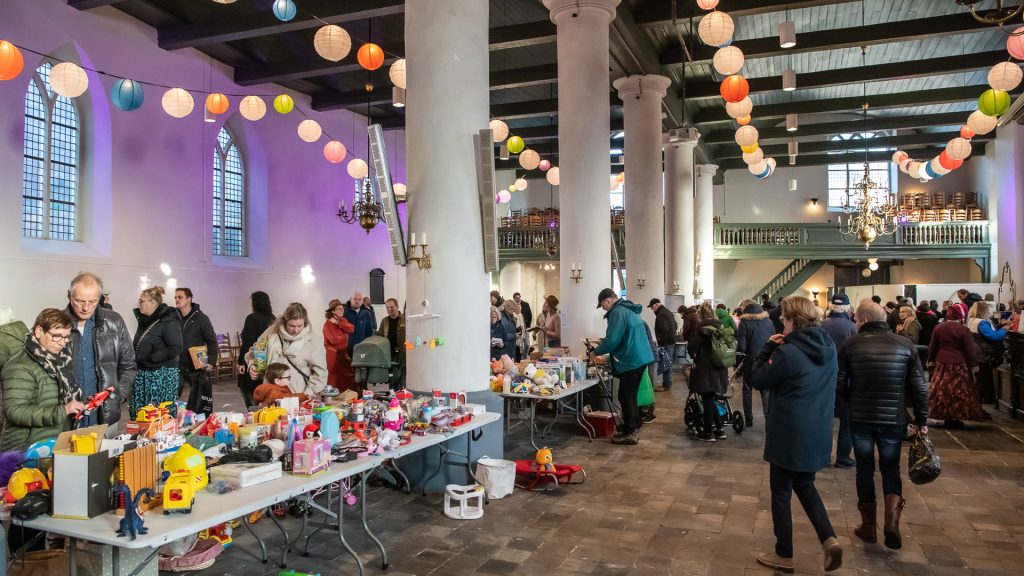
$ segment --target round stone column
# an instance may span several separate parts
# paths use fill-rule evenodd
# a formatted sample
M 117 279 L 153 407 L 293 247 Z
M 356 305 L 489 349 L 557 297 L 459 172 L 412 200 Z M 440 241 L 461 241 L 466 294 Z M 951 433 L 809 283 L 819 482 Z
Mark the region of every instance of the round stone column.
M 714 216 L 713 201 L 713 179 L 718 169 L 718 165 L 706 164 L 696 166 L 696 192 L 694 200 L 694 215 L 695 265 L 699 267 L 697 274 L 697 291 L 694 295 L 695 301 L 701 301 L 714 298 L 714 243 L 713 220 Z
M 665 293 L 683 295 L 687 305 L 693 305 L 694 267 L 694 150 L 697 144 L 698 139 L 688 139 L 664 144 L 665 227 L 666 265 Z

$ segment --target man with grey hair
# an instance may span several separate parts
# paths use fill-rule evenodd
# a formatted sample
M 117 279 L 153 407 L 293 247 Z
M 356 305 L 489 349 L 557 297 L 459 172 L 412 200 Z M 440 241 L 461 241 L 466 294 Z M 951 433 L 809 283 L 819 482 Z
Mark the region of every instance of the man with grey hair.
M 902 497 L 902 483 L 899 472 L 902 441 L 907 429 L 907 406 L 913 407 L 915 425 L 920 432 L 927 433 L 928 391 L 916 346 L 903 337 L 893 333 L 886 322 L 887 312 L 875 303 L 861 303 L 856 310 L 858 333 L 845 341 L 839 350 L 837 395 L 842 396 L 849 406 L 853 443 L 857 469 L 856 484 L 861 523 L 854 531 L 856 536 L 868 543 L 877 542 L 876 499 L 874 476 L 876 447 L 884 497 L 884 540 L 886 547 L 897 550 L 901 547 L 899 521 L 905 501 Z
M 83 399 L 87 399 L 98 392 L 112 386 L 115 390 L 104 402 L 101 408 L 84 418 L 83 426 L 102 423 L 112 427 L 120 418 L 122 400 L 130 396 L 136 373 L 135 353 L 132 339 L 122 318 L 117 312 L 99 306 L 103 287 L 102 281 L 97 275 L 87 272 L 80 272 L 72 281 L 69 288 L 67 312 L 74 320 L 68 345 L 72 358 L 72 375 L 75 385 L 81 390 Z
M 344 316 L 354 327 L 354 332 L 348 336 L 348 352 L 350 358 L 353 353 L 354 347 L 368 337 L 373 335 L 376 328 L 374 321 L 374 316 L 370 309 L 365 306 L 363 294 L 357 290 L 353 294 L 349 301 L 344 305 Z

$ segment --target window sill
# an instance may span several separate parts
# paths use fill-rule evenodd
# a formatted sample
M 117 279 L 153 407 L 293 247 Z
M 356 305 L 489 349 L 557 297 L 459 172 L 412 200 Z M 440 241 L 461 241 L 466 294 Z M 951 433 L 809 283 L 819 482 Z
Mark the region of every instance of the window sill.
M 21 245 L 24 251 L 43 254 L 70 256 L 68 257 L 86 257 L 107 258 L 111 255 L 104 253 L 81 241 L 70 241 L 30 238 L 21 237 Z
M 228 268 L 259 268 L 261 265 L 248 256 L 232 256 L 214 255 L 211 259 L 212 264 L 216 266 Z

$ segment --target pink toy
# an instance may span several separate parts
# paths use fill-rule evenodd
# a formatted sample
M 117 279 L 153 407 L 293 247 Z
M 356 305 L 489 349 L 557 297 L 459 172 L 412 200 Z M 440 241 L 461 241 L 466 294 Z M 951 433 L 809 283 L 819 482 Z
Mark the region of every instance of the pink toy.
M 330 466 L 330 441 L 318 438 L 317 439 L 301 440 L 294 442 L 292 449 L 292 475 L 311 476 L 327 470 Z

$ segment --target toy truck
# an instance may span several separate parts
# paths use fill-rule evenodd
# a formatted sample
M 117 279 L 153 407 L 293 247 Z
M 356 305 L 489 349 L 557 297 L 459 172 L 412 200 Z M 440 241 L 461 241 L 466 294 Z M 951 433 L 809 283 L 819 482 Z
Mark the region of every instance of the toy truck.
M 173 512 L 191 513 L 195 498 L 195 487 L 193 477 L 189 472 L 179 472 L 171 475 L 165 482 L 163 496 L 163 513 L 167 515 Z

